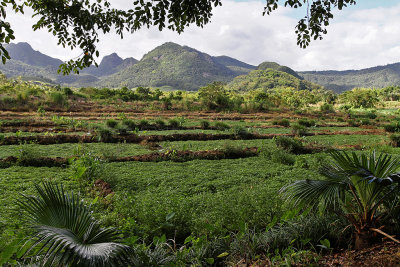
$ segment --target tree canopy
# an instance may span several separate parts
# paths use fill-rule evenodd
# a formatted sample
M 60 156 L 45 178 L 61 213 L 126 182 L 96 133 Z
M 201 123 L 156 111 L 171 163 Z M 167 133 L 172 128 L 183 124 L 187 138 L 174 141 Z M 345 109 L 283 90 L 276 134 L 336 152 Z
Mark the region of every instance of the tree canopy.
M 114 8 L 110 1 L 104 0 L 89 1 L 91 0 L 0 0 L 0 55 L 4 64 L 10 57 L 4 44 L 10 43 L 15 37 L 11 26 L 6 20 L 7 11 L 24 14 L 24 8 L 31 8 L 37 20 L 32 28 L 36 30 L 45 28 L 58 38 L 58 44 L 73 49 L 77 48 L 82 51 L 80 56 L 61 65 L 59 70 L 68 75 L 71 71 L 78 73 L 80 69 L 87 67 L 93 64 L 97 65 L 94 59 L 100 55 L 96 45 L 99 41 L 99 33 L 108 33 L 113 30 L 122 38 L 125 32 L 132 33 L 143 27 L 156 26 L 160 31 L 166 28 L 182 33 L 187 26 L 194 24 L 201 28 L 210 21 L 213 8 L 222 5 L 222 0 L 156 0 L 152 1 L 142 0 L 136 0 L 125 9 Z M 329 24 L 330 19 L 333 18 L 332 9 L 336 7 L 340 10 L 350 4 L 355 4 L 356 0 L 267 0 L 263 15 L 269 14 L 278 8 L 278 2 L 295 9 L 306 5 L 307 13 L 304 18 L 299 21 L 296 27 L 297 40 L 298 46 L 306 48 L 312 39 L 322 39 L 322 35 L 327 33 L 326 28 Z

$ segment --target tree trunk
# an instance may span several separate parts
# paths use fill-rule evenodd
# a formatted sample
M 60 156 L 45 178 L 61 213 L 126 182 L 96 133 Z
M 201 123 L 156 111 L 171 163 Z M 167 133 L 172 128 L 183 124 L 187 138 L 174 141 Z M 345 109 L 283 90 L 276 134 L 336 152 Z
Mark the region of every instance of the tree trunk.
M 356 250 L 360 250 L 368 247 L 371 243 L 371 233 L 367 230 L 362 230 L 360 233 L 356 232 L 355 241 L 355 248 Z

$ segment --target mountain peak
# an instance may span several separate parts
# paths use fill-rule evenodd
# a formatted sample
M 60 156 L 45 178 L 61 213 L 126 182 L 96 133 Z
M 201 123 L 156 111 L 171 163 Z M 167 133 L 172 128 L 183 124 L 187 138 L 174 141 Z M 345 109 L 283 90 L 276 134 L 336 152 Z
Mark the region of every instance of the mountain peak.
M 286 66 L 281 65 L 275 62 L 264 62 L 259 65 L 258 64 L 257 70 L 264 70 L 271 69 L 287 73 L 301 80 L 305 79 L 297 73 L 297 72 L 290 68 Z
M 121 57 L 119 57 L 117 53 L 113 53 L 107 56 L 104 56 L 99 66 L 99 67 L 108 68 L 114 68 L 122 64 L 123 60 Z
M 10 44 L 6 47 L 8 51 L 11 58 L 12 59 L 21 61 L 29 65 L 44 67 L 51 67 L 58 68 L 59 65 L 64 64 L 60 59 L 53 58 L 33 49 L 29 43 L 24 42 L 20 42 L 16 44 Z

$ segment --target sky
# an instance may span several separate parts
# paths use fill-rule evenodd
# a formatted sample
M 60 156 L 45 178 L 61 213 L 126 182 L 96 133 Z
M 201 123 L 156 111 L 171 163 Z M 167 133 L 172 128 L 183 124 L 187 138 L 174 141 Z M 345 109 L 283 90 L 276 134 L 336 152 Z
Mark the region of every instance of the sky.
M 122 40 L 116 34 L 109 34 L 102 36 L 98 47 L 100 51 L 99 63 L 101 57 L 115 52 L 123 58 L 130 57 L 141 59 L 143 55 L 158 46 L 166 42 L 173 42 L 191 47 L 214 56 L 226 55 L 256 66 L 265 61 L 273 61 L 282 65 L 286 65 L 298 71 L 313 70 L 335 70 L 358 69 L 400 62 L 400 4 L 399 0 L 358 0 L 356 5 L 334 12 L 334 17 L 328 27 L 328 33 L 323 40 L 313 41 L 309 47 L 305 49 L 299 48 L 296 43 L 295 25 L 306 14 L 304 9 L 295 9 L 280 7 L 270 15 L 262 16 L 265 0 L 222 0 L 222 6 L 214 9 L 211 22 L 203 28 L 191 26 L 181 34 L 167 30 L 160 32 L 157 28 L 142 29 L 132 34 L 126 34 Z M 24 15 L 8 13 L 7 19 L 15 31 L 16 42 L 29 42 L 34 49 L 51 56 L 65 60 L 79 56 L 80 52 L 57 46 L 57 39 L 45 30 L 33 31 L 31 27 L 36 20 L 30 17 L 32 13 L 28 11 Z M 113 0 L 112 3 L 120 7 L 126 6 L 128 1 L 124 0 Z

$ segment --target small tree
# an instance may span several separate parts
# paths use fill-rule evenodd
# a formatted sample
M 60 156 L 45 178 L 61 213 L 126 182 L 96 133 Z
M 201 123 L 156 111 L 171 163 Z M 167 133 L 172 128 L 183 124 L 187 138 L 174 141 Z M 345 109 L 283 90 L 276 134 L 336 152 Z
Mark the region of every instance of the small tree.
M 293 200 L 296 205 L 315 206 L 319 205 L 322 210 L 336 213 L 349 221 L 354 228 L 355 240 L 355 249 L 361 249 L 369 245 L 374 232 L 379 233 L 399 243 L 399 241 L 380 230 L 384 225 L 386 220 L 394 211 L 399 209 L 399 191 L 400 173 L 395 173 L 400 167 L 400 161 L 386 154 L 380 154 L 378 157 L 374 151 L 369 156 L 362 154 L 359 156 L 354 152 L 350 155 L 345 152 L 334 151 L 330 153 L 334 160 L 331 164 L 323 167 L 321 174 L 326 178 L 323 180 L 300 180 L 282 189 L 283 195 L 289 200 Z
M 36 190 L 39 196 L 24 196 L 25 200 L 20 202 L 20 206 L 27 212 L 27 217 L 31 225 L 33 232 L 31 240 L 33 242 L 25 254 L 26 255 L 33 251 L 35 255 L 43 255 L 41 264 L 45 266 L 129 266 L 129 261 L 130 247 L 115 242 L 118 238 L 118 232 L 113 228 L 104 229 L 100 227 L 98 222 L 92 217 L 92 213 L 89 209 L 80 199 L 79 195 L 65 193 L 63 187 L 55 185 L 49 182 L 44 182 L 43 187 L 35 185 Z
M 201 87 L 198 92 L 199 98 L 204 106 L 211 110 L 220 110 L 224 109 L 229 108 L 231 103 L 230 98 L 226 89 L 225 88 L 225 84 L 221 82 L 214 82 L 204 87 Z

